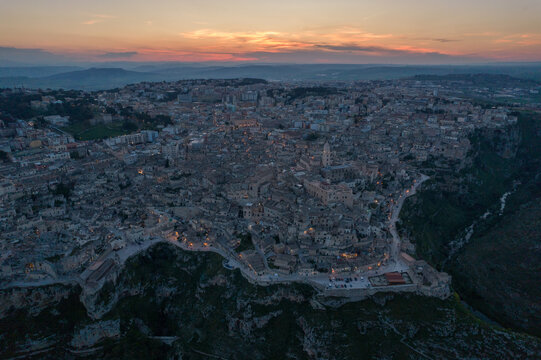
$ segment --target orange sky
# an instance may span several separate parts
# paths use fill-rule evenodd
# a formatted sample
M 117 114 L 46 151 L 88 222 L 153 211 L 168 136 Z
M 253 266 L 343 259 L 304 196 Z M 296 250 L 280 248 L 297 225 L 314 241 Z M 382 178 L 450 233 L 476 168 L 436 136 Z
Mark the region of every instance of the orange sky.
M 541 61 L 541 0 L 458 0 L 452 1 L 426 0 L 336 0 L 330 1 L 314 0 L 274 1 L 212 0 L 175 1 L 171 0 L 93 0 L 0 0 L 0 47 L 11 47 L 19 49 L 41 49 L 47 52 L 78 60 L 201 61 L 325 62 L 365 63 L 370 62 L 438 63 L 488 61 Z M 6 51 L 0 51 L 0 58 L 9 59 Z

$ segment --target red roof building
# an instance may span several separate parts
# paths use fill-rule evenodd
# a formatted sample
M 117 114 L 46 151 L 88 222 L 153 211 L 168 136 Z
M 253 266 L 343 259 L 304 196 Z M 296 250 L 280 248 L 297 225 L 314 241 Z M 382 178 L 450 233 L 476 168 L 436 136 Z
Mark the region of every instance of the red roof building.
M 396 272 L 393 272 L 389 273 L 385 273 L 384 275 L 389 285 L 397 285 L 406 284 L 406 282 L 402 275 L 400 273 Z

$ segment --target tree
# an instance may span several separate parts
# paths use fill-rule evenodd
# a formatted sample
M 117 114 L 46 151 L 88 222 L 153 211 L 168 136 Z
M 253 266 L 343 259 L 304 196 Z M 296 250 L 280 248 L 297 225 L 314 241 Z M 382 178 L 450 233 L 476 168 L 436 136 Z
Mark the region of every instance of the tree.
M 127 120 L 123 122 L 122 126 L 123 130 L 128 131 L 136 131 L 138 128 L 138 126 L 134 123 L 131 121 Z

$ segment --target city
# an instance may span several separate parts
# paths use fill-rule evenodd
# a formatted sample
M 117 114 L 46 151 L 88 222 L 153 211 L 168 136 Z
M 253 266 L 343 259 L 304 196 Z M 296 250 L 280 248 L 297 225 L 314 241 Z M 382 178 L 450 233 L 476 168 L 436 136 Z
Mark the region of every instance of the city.
M 340 83 L 312 86 L 261 81 L 206 81 L 143 83 L 107 92 L 64 94 L 25 90 L 4 91 L 2 96 L 33 96 L 28 105 L 36 115 L 26 121 L 9 118 L 2 120 L 2 147 L 5 160 L 2 166 L 2 286 L 75 281 L 93 291 L 115 275 L 128 257 L 158 241 L 168 241 L 186 250 L 213 251 L 222 255 L 229 266 L 240 269 L 249 280 L 259 283 L 299 281 L 309 283 L 330 294 L 349 293 L 351 297 L 374 293 L 379 289 L 413 291 L 444 298 L 450 295 L 448 276 L 413 258 L 410 242 L 401 240 L 395 228 L 403 201 L 430 177 L 423 174 L 430 155 L 439 154 L 444 162 L 465 163 L 470 145 L 467 139 L 475 130 L 503 128 L 518 121 L 505 107 L 487 109 L 455 96 L 453 89 L 416 81 Z M 69 116 L 43 114 L 81 102 L 89 102 L 88 124 L 105 126 L 132 121 L 126 109 L 146 114 L 142 123 L 150 123 L 149 129 L 100 140 L 76 140 L 71 133 Z M 333 279 L 353 277 L 367 280 L 344 283 Z M 395 274 L 397 281 L 385 280 Z
M 258 1 L 114 0 L 100 1 L 26 0 L 0 3 L 0 359 L 288 360 L 411 359 L 541 359 L 541 41 L 539 0 L 409 1 L 295 0 Z

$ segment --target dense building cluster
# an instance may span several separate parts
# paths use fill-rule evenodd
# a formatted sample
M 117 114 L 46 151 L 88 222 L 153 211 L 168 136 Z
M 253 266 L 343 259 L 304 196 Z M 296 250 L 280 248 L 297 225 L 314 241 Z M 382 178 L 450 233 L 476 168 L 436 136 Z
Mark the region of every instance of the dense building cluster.
M 439 161 L 439 167 L 467 162 L 471 136 L 476 129 L 504 127 L 517 121 L 506 108 L 485 108 L 455 96 L 452 89 L 414 80 L 337 83 L 272 83 L 249 79 L 241 80 L 194 80 L 171 83 L 142 83 L 111 91 L 89 93 L 79 92 L 61 100 L 45 91 L 5 90 L 0 96 L 33 95 L 29 105 L 37 114 L 21 120 L 4 112 L 0 121 L 0 282 L 41 281 L 82 276 L 87 283 L 98 283 L 123 260 L 117 252 L 160 239 L 181 243 L 188 248 L 213 248 L 258 274 L 296 274 L 305 276 L 367 270 L 395 261 L 389 228 L 393 207 L 432 161 Z M 88 127 L 107 126 L 132 120 L 133 114 L 142 114 L 131 132 L 101 140 L 76 140 L 70 130 L 75 120 L 63 114 L 38 115 L 62 103 L 88 100 L 92 116 L 83 123 Z M 153 119 L 168 119 L 157 124 Z

